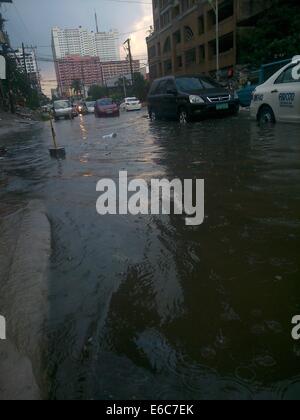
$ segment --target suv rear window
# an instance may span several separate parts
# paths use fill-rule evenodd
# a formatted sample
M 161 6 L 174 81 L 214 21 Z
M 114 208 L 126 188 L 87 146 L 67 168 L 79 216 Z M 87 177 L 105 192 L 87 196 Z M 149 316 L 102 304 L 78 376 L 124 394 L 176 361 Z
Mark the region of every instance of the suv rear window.
M 154 81 L 151 87 L 150 91 L 150 95 L 153 95 L 157 93 L 157 89 L 159 85 L 160 81 L 158 80 L 156 81 Z

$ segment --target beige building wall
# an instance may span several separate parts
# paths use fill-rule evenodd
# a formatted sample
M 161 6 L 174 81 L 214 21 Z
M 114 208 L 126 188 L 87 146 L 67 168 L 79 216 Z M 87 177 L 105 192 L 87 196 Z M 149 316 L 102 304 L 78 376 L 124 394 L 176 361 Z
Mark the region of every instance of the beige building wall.
M 208 73 L 216 71 L 216 34 L 215 13 L 207 0 L 153 0 L 154 32 L 151 36 L 147 38 L 150 75 L 151 79 L 172 74 L 179 75 L 183 74 Z M 237 31 L 241 22 L 250 18 L 264 10 L 268 4 L 270 0 L 218 0 L 220 13 L 219 35 L 220 45 L 220 69 L 227 69 L 236 65 L 237 49 Z

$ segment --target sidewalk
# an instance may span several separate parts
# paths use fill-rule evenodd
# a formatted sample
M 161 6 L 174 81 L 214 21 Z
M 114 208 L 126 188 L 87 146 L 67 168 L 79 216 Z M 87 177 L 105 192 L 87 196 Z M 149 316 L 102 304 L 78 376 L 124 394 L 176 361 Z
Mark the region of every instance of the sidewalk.
M 12 133 L 17 133 L 33 126 L 38 123 L 38 121 L 34 116 L 27 118 L 12 114 L 6 112 L 0 111 L 0 139 L 4 136 L 9 134 Z
M 0 223 L 0 286 L 1 290 L 0 303 L 1 313 L 7 320 L 7 340 L 0 342 L 0 400 L 8 399 L 35 400 L 42 398 L 43 375 L 42 371 L 41 348 L 43 340 L 43 325 L 47 317 L 47 304 L 48 292 L 47 273 L 51 249 L 51 229 L 44 205 L 40 200 L 30 201 L 25 209 L 10 216 Z

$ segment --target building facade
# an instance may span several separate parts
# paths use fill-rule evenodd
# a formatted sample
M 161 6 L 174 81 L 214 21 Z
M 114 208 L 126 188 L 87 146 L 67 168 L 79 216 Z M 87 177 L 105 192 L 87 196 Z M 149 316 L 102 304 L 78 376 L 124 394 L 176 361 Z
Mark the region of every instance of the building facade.
M 100 58 L 101 62 L 116 61 L 120 61 L 119 38 L 119 33 L 116 31 L 112 31 L 108 32 L 100 32 L 94 34 L 95 44 L 95 54 Z
M 101 63 L 103 79 L 104 86 L 105 85 L 113 78 L 120 76 L 125 76 L 129 74 L 130 74 L 131 70 L 129 61 L 125 60 L 121 60 L 123 61 L 114 61 Z M 133 60 L 133 72 L 136 73 L 140 72 L 140 61 L 138 60 Z
M 73 56 L 69 56 L 56 60 L 55 64 L 58 86 L 59 95 L 68 97 L 72 95 L 72 86 L 74 81 L 80 81 L 81 93 L 85 94 L 92 85 L 103 85 L 102 69 L 99 57 L 93 57 L 87 56 L 83 57 L 78 55 Z
M 179 75 L 183 74 L 204 73 L 208 74 L 216 72 L 217 67 L 216 50 L 216 14 L 211 4 L 218 1 L 219 5 L 219 53 L 220 69 L 224 71 L 237 65 L 238 47 L 238 34 L 241 27 L 248 27 L 255 24 L 255 17 L 259 16 L 265 9 L 271 6 L 272 0 L 153 0 L 154 31 L 147 39 L 150 77 L 151 81 L 156 78 L 171 74 Z
M 54 27 L 52 30 L 52 47 L 54 60 L 61 59 L 67 56 L 72 55 L 95 57 L 100 57 L 101 62 L 118 60 L 120 59 L 119 42 L 119 35 L 117 31 L 101 32 L 97 33 L 91 32 L 81 27 L 73 29 L 62 29 L 58 27 Z
M 26 69 L 27 76 L 31 83 L 32 88 L 36 89 L 41 91 L 41 85 L 39 68 L 38 67 L 35 52 L 33 48 L 25 48 L 25 58 L 24 56 L 22 48 L 18 48 L 15 52 L 15 56 L 17 59 L 17 66 L 25 72 Z

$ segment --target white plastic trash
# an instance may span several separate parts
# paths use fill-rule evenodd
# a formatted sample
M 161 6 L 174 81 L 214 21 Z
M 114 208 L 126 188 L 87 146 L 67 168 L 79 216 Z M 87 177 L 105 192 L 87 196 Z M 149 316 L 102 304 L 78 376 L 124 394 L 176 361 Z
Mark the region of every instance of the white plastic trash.
M 113 134 L 105 135 L 104 134 L 103 139 L 112 139 L 117 137 L 117 134 L 115 133 L 111 133 Z

